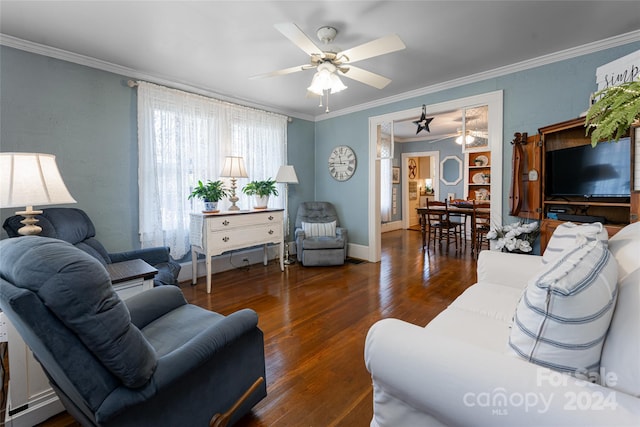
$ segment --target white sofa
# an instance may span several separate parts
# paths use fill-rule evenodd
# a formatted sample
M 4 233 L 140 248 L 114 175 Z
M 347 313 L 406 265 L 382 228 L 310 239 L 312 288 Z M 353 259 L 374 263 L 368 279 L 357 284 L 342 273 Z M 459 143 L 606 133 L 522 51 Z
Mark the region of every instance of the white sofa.
M 516 356 L 508 347 L 512 318 L 528 281 L 544 268 L 542 256 L 509 254 L 492 251 L 481 251 L 478 262 L 477 283 L 470 287 L 424 328 L 396 319 L 384 319 L 373 325 L 366 338 L 365 361 L 373 380 L 374 410 L 371 427 L 471 426 L 640 426 L 640 222 L 626 227 L 609 240 L 609 246 L 618 266 L 618 298 L 603 348 L 600 369 L 609 384 L 604 386 L 544 368 Z

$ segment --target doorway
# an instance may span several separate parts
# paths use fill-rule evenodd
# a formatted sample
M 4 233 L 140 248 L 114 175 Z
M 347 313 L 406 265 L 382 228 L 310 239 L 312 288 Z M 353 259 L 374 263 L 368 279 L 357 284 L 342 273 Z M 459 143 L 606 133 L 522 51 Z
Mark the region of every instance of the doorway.
M 440 155 L 439 151 L 424 151 L 422 152 L 410 152 L 401 154 L 402 174 L 403 177 L 408 177 L 407 184 L 414 182 L 415 189 L 410 188 L 410 185 L 403 186 L 402 197 L 402 229 L 419 229 L 419 225 L 418 216 L 415 208 L 420 207 L 426 207 L 426 198 L 439 200 L 439 186 L 433 184 L 439 175 Z M 412 180 L 409 173 L 409 167 L 413 160 L 417 165 L 417 172 L 415 178 Z
M 458 109 L 465 109 L 484 105 L 488 105 L 488 147 L 491 152 L 492 159 L 491 166 L 491 193 L 492 197 L 491 210 L 491 217 L 493 222 L 501 222 L 502 212 L 502 162 L 503 151 L 502 147 L 503 135 L 503 95 L 502 90 L 436 104 L 428 106 L 428 116 L 436 115 L 440 112 L 446 112 Z M 379 126 L 420 116 L 422 108 L 414 108 L 369 118 L 369 206 L 368 231 L 369 237 L 368 252 L 368 262 L 379 262 L 381 258 L 380 184 L 380 162 L 377 151 L 377 130 Z

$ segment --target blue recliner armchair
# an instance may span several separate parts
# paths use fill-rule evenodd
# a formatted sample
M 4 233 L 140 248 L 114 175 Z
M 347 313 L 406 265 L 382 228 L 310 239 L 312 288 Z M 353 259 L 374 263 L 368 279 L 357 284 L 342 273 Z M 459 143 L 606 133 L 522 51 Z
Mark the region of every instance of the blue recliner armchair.
M 347 257 L 348 233 L 347 229 L 340 226 L 339 220 L 336 209 L 331 202 L 304 202 L 299 205 L 295 223 L 295 240 L 298 261 L 305 266 L 332 266 L 344 264 Z
M 266 395 L 263 333 L 257 326 L 257 313 L 247 308 L 224 316 L 187 303 L 179 287 L 171 286 L 156 287 L 122 301 L 114 291 L 105 267 L 93 257 L 64 241 L 44 237 L 26 236 L 0 241 L 0 307 L 33 352 L 68 412 L 83 426 L 203 426 L 223 426 L 233 424 Z
M 96 232 L 94 225 L 89 217 L 83 210 L 75 208 L 48 208 L 42 210 L 42 214 L 37 216 L 42 231 L 38 236 L 55 238 L 69 242 L 99 260 L 103 265 L 135 259 L 141 259 L 156 268 L 158 272 L 154 279 L 154 286 L 167 285 L 178 285 L 177 279 L 181 268 L 180 264 L 171 258 L 168 247 L 148 248 L 117 253 L 108 253 L 102 244 L 95 238 Z M 18 229 L 23 226 L 20 222 L 23 218 L 22 216 L 13 216 L 6 219 L 3 226 L 9 237 L 19 237 Z

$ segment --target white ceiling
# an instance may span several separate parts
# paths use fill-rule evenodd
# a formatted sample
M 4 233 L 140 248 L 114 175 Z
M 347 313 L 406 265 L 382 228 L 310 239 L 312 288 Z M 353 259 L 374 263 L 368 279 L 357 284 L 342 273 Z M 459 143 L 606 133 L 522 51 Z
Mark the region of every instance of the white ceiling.
M 306 89 L 315 71 L 311 70 L 267 79 L 251 80 L 250 76 L 307 63 L 308 56 L 273 27 L 275 23 L 294 22 L 314 41 L 317 28 L 328 24 L 339 29 L 335 44 L 344 50 L 392 33 L 397 33 L 407 46 L 405 50 L 361 61 L 357 66 L 393 79 L 389 86 L 379 90 L 349 79 L 342 79 L 349 88 L 330 97 L 330 108 L 334 114 L 391 97 L 398 97 L 435 85 L 639 30 L 640 26 L 640 7 L 637 1 L 514 1 L 506 2 L 468 1 L 125 1 L 10 1 L 0 0 L 0 30 L 4 43 L 15 38 L 94 58 L 121 67 L 133 77 L 165 82 L 278 112 L 312 120 L 325 117 L 324 108 L 318 108 L 318 98 L 306 98 Z

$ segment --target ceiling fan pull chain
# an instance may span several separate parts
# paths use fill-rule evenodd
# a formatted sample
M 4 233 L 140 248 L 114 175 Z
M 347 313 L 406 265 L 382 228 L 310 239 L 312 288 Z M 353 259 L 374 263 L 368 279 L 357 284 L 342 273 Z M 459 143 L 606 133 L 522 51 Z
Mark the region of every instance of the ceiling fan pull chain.
M 329 90 L 326 90 L 326 106 L 325 113 L 329 113 Z

